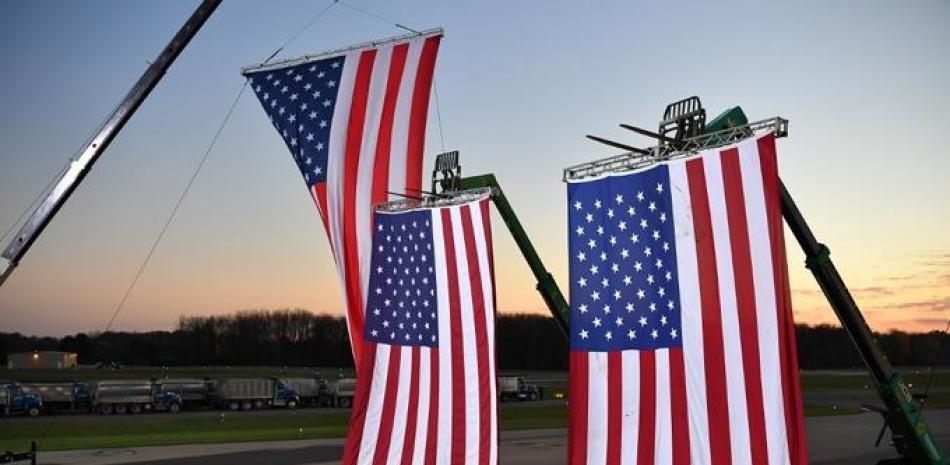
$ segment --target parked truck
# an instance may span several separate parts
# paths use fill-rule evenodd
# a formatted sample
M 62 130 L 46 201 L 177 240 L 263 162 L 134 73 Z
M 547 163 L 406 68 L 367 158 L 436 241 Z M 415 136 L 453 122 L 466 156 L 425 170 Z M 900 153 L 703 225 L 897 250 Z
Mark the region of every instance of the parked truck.
M 531 384 L 526 382 L 523 377 L 517 376 L 511 376 L 507 377 L 499 377 L 499 392 L 500 400 L 505 401 L 511 400 L 534 401 L 541 399 L 541 390 L 537 385 Z
M 219 408 L 226 408 L 230 410 L 246 410 L 276 407 L 286 407 L 294 410 L 299 404 L 300 400 L 298 395 L 293 389 L 276 379 L 258 378 L 227 378 L 214 381 L 214 397 Z
M 94 382 L 89 386 L 92 397 L 92 409 L 102 414 L 118 414 L 131 413 L 135 414 L 147 411 L 165 411 L 176 413 L 181 409 L 181 398 L 178 394 L 171 392 L 166 392 L 161 384 L 146 380 L 111 380 Z
M 310 378 L 284 378 L 280 380 L 284 385 L 296 392 L 302 405 L 311 405 L 324 407 L 331 405 L 331 393 L 327 379 L 312 377 Z
M 206 379 L 198 378 L 168 378 L 155 381 L 165 392 L 177 394 L 181 400 L 181 407 L 188 409 L 206 408 L 213 405 L 212 395 L 214 382 Z
M 68 382 L 31 382 L 21 383 L 23 392 L 39 396 L 43 403 L 43 410 L 48 413 L 71 412 L 86 412 L 90 410 L 92 403 L 90 392 L 86 383 L 66 381 Z
M 25 414 L 32 417 L 38 416 L 42 411 L 42 399 L 38 395 L 24 392 L 19 384 L 13 383 L 0 385 L 0 409 L 5 415 L 18 414 Z
M 331 396 L 332 405 L 337 407 L 348 408 L 352 406 L 356 387 L 356 378 L 340 378 L 334 383 Z

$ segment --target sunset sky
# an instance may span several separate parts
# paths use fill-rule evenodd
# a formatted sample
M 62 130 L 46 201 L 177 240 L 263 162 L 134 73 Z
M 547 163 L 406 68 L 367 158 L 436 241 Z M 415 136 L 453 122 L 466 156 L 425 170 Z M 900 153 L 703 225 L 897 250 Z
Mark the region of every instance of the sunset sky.
M 712 117 L 727 106 L 741 105 L 752 120 L 779 115 L 790 119 L 790 137 L 778 141 L 782 177 L 820 239 L 831 247 L 832 256 L 875 330 L 943 330 L 950 316 L 950 158 L 946 145 L 950 127 L 950 3 L 939 0 L 914 2 L 813 0 L 725 5 L 721 2 L 468 2 L 351 0 L 353 4 L 418 29 L 442 25 L 446 32 L 435 71 L 446 149 L 460 149 L 464 175 L 495 172 L 549 268 L 567 290 L 566 189 L 560 178 L 563 167 L 616 153 L 584 139 L 589 132 L 640 145 L 650 142 L 616 127 L 621 121 L 652 129 L 668 102 L 698 94 Z M 221 6 L 126 127 L 0 291 L 0 330 L 53 336 L 103 329 L 241 86 L 240 67 L 260 62 L 309 21 L 328 2 L 228 0 Z M 342 300 L 326 237 L 296 166 L 253 95 L 246 92 L 190 194 L 113 328 L 123 330 L 171 329 L 182 314 L 221 314 L 243 309 L 299 307 L 322 313 L 342 314 Z M 6 0 L 0 6 L 0 234 L 6 230 L 112 109 L 191 12 L 198 2 L 46 1 Z M 338 4 L 279 55 L 289 57 L 403 33 L 391 25 Z M 494 218 L 499 307 L 502 312 L 546 312 L 530 273 L 498 216 Z M 823 323 L 836 321 L 807 270 L 793 237 L 787 232 L 794 306 L 798 322 Z M 442 147 L 434 111 L 430 111 L 425 173 Z

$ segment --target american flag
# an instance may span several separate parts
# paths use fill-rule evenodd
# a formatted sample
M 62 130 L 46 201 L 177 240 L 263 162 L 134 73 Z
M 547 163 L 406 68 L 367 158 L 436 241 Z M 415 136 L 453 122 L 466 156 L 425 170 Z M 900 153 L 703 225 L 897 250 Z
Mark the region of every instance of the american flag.
M 764 135 L 687 159 L 671 160 L 631 174 L 610 176 L 569 184 L 569 230 L 571 301 L 569 464 L 803 464 L 807 461 L 791 307 L 788 291 L 774 136 Z
M 276 129 L 290 150 L 320 213 L 331 244 L 346 300 L 348 326 L 354 356 L 358 365 L 364 316 L 365 290 L 369 275 L 372 205 L 388 200 L 388 192 L 410 192 L 421 188 L 423 153 L 431 83 L 442 30 L 429 32 L 344 51 L 299 59 L 289 63 L 245 71 L 245 75 Z
M 363 349 L 363 364 L 359 366 L 356 393 L 342 464 L 450 464 L 492 465 L 497 463 L 497 413 L 494 329 L 495 307 L 491 237 L 487 196 L 458 205 L 413 210 L 400 213 L 376 212 L 371 271 Z

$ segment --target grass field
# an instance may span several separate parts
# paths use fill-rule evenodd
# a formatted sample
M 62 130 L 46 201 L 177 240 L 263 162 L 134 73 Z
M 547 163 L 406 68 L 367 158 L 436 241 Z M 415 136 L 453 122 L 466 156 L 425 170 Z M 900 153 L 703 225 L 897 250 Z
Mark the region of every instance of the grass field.
M 333 409 L 301 409 L 293 411 L 282 410 L 258 412 L 191 412 L 174 415 L 161 413 L 132 416 L 65 415 L 34 418 L 13 417 L 0 419 L 0 450 L 18 450 L 27 448 L 30 440 L 37 439 L 40 450 L 88 449 L 138 446 L 340 437 L 346 434 L 349 411 Z M 858 413 L 862 402 L 880 403 L 864 374 L 845 372 L 809 372 L 802 375 L 806 415 L 838 415 Z M 500 410 L 500 427 L 506 430 L 565 427 L 567 418 L 566 404 L 556 401 L 539 403 L 503 403 Z M 171 372 L 168 376 L 205 376 L 198 373 L 213 373 L 210 378 L 226 372 L 228 376 L 305 376 L 313 371 L 305 369 L 240 368 L 232 370 L 195 368 Z M 950 407 L 950 373 L 939 372 L 934 376 L 928 405 L 934 407 Z M 557 392 L 566 382 L 565 373 L 524 373 L 528 378 L 536 380 L 552 392 Z M 111 378 L 120 373 L 127 378 L 148 378 L 156 369 L 134 368 L 105 373 Z M 927 379 L 926 373 L 909 372 L 908 382 L 922 388 Z M 320 370 L 326 376 L 336 371 Z M 0 371 L 0 379 L 11 373 Z

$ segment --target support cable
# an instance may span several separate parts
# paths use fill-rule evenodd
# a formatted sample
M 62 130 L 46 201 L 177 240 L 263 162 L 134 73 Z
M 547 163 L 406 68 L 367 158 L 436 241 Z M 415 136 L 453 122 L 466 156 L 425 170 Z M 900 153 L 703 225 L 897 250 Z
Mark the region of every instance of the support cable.
M 127 287 L 123 296 L 117 305 L 103 333 L 109 331 L 151 259 L 154 253 L 184 201 L 202 168 L 205 164 L 225 127 L 230 120 L 234 110 L 247 87 L 247 81 L 245 81 L 234 100 L 196 168 L 178 198 L 163 226 L 153 242 L 147 254 Z
M 240 88 L 202 157 L 181 193 L 146 255 L 137 270 L 133 278 L 129 283 L 121 299 L 116 306 L 105 328 L 104 333 L 109 331 L 122 310 L 140 278 L 143 274 L 151 259 L 187 196 L 202 169 L 206 163 L 220 136 L 230 120 L 236 107 L 248 86 L 248 81 L 245 81 Z M 331 0 L 329 4 L 322 9 L 302 27 L 272 53 L 264 62 L 266 64 L 272 60 L 291 43 L 297 39 L 336 4 L 339 0 Z

